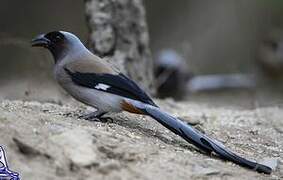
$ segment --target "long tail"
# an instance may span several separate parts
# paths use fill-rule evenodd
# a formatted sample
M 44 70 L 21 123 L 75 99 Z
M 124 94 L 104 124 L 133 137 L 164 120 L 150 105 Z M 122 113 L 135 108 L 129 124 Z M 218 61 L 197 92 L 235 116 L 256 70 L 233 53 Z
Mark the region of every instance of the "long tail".
M 189 125 L 163 111 L 157 107 L 134 101 L 136 102 L 130 102 L 133 106 L 141 111 L 145 114 L 150 116 L 156 120 L 164 126 L 176 134 L 180 136 L 188 142 L 193 144 L 205 152 L 209 153 L 213 152 L 217 154 L 221 158 L 225 160 L 231 161 L 239 165 L 256 171 L 260 173 L 270 174 L 272 170 L 270 167 L 248 160 L 237 155 L 226 148 L 223 144 L 218 141 L 208 137 L 195 129 Z

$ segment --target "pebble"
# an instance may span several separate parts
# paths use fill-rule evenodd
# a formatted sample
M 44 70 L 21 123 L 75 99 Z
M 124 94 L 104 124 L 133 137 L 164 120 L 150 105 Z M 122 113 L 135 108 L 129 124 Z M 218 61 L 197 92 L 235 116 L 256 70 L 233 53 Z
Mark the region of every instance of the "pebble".
M 279 159 L 277 158 L 265 158 L 258 163 L 260 163 L 269 167 L 273 170 L 274 170 L 278 167 L 279 161 Z
M 220 174 L 220 171 L 214 168 L 206 167 L 208 168 L 198 167 L 196 170 L 196 174 L 200 176 L 209 176 L 216 175 Z
M 112 171 L 115 170 L 119 170 L 121 167 L 120 163 L 117 161 L 108 161 L 104 163 L 99 166 L 98 171 L 103 174 L 108 174 Z

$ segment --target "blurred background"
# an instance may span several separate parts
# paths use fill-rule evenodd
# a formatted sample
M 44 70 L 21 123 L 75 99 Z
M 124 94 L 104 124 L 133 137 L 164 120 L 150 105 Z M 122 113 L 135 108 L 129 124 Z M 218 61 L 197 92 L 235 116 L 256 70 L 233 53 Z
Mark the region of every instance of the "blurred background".
M 220 105 L 235 104 L 240 107 L 251 107 L 256 106 L 279 105 L 283 104 L 282 78 L 283 72 L 283 1 L 273 0 L 205 0 L 201 1 L 183 0 L 168 1 L 160 0 L 145 0 L 145 5 L 149 30 L 151 51 L 156 65 L 157 83 L 160 97 L 165 98 L 173 96 L 179 100 L 193 100 L 208 103 L 215 103 Z M 54 0 L 44 1 L 33 0 L 17 1 L 2 0 L 0 8 L 0 58 L 0 99 L 17 99 L 47 101 L 59 103 L 69 98 L 66 94 L 54 81 L 52 75 L 52 57 L 47 51 L 31 48 L 29 42 L 36 34 L 57 30 L 71 31 L 76 34 L 85 42 L 87 38 L 87 28 L 84 15 L 84 2 L 82 1 Z

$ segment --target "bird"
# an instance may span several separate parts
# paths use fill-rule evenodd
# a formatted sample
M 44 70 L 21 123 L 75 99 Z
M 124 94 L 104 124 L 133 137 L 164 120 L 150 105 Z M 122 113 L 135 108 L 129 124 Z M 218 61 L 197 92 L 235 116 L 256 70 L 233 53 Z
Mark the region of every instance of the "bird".
M 154 74 L 156 78 L 155 82 L 157 91 L 158 98 L 161 98 L 172 97 L 177 100 L 181 100 L 183 98 L 187 95 L 187 91 L 186 86 L 187 84 L 193 76 L 193 73 L 192 73 L 188 70 L 186 62 L 184 58 L 176 51 L 172 49 L 163 49 L 159 52 L 158 52 L 156 57 L 154 61 Z
M 270 174 L 272 170 L 270 167 L 241 157 L 227 148 L 220 142 L 215 139 L 211 138 L 197 130 L 188 124 L 164 111 L 153 101 L 151 97 L 144 92 L 134 81 L 114 68 L 108 63 L 88 50 L 76 35 L 65 31 L 53 31 L 48 33 L 39 35 L 32 39 L 31 44 L 34 47 L 42 47 L 48 49 L 53 56 L 54 62 L 53 74 L 58 82 L 72 97 L 81 102 L 98 110 L 82 116 L 87 120 L 96 119 L 100 119 L 104 114 L 125 111 L 137 114 L 150 116 L 165 127 L 181 137 L 186 141 L 194 145 L 205 153 L 210 154 L 214 153 L 223 160 L 231 161 L 239 165 L 256 171 L 260 173 Z
M 274 28 L 270 30 L 270 31 L 263 39 L 259 46 L 258 50 L 257 61 L 256 61 L 259 72 L 266 77 L 271 80 L 281 80 L 283 76 L 283 33 L 282 29 L 278 28 Z
M 244 89 L 248 90 L 252 90 L 257 86 L 256 80 L 256 76 L 253 74 L 236 73 L 228 74 L 208 74 L 204 75 L 196 74 L 189 70 L 186 65 L 185 60 L 178 52 L 172 49 L 162 49 L 158 54 L 155 61 L 154 70 L 156 79 L 155 83 L 157 88 L 158 97 L 161 98 L 172 97 L 177 100 L 179 100 L 185 97 L 194 93 L 207 92 L 211 92 L 225 90 Z

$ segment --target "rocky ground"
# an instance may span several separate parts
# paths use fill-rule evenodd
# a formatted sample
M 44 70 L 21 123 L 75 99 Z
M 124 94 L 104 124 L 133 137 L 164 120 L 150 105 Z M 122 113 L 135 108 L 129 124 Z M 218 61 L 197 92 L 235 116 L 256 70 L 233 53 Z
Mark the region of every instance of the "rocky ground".
M 123 179 L 161 179 L 166 180 L 181 179 L 283 179 L 283 119 L 283 107 L 272 105 L 264 107 L 256 107 L 253 102 L 246 106 L 216 106 L 213 102 L 209 104 L 195 101 L 191 99 L 190 101 L 177 103 L 171 100 L 156 101 L 162 108 L 176 116 L 181 117 L 209 135 L 218 139 L 231 149 L 244 157 L 268 164 L 274 168 L 272 175 L 264 175 L 238 166 L 232 163 L 223 161 L 216 157 L 211 157 L 202 153 L 148 117 L 139 116 L 125 113 L 110 116 L 114 119 L 109 119 L 104 122 L 92 122 L 77 118 L 81 113 L 91 110 L 80 104 L 71 102 L 66 104 L 14 101 L 3 100 L 0 104 L 0 144 L 4 146 L 8 157 L 8 161 L 11 169 L 20 173 L 22 179 L 35 180 L 59 179 L 90 180 L 111 179 L 116 180 Z M 231 98 L 232 105 L 238 99 Z

